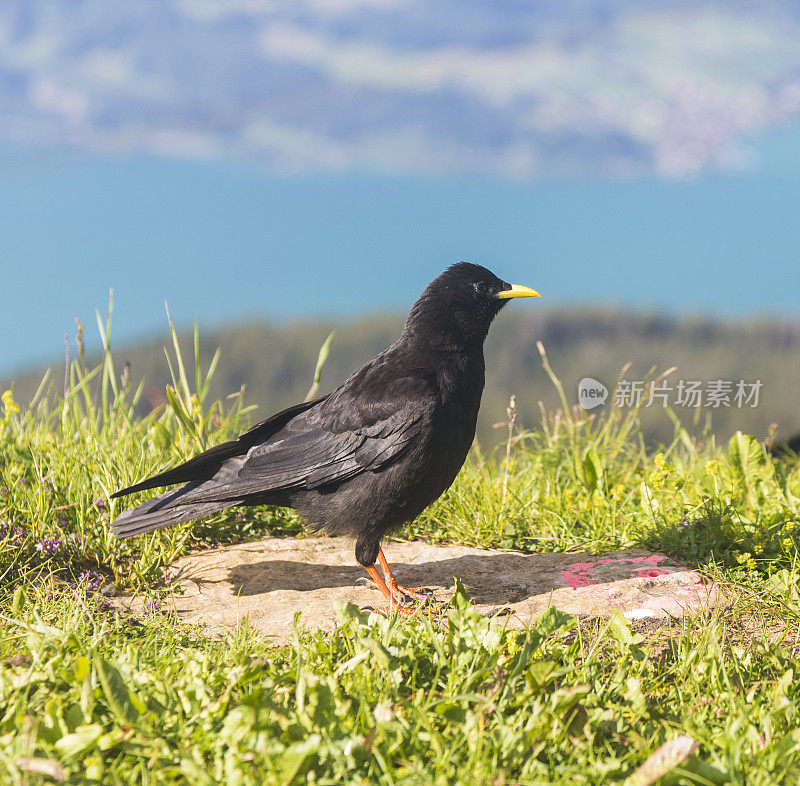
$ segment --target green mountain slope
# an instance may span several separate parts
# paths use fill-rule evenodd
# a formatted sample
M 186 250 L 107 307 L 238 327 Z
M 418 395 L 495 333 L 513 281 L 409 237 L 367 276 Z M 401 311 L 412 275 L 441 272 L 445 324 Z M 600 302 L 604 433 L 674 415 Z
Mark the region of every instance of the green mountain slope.
M 706 319 L 680 319 L 599 309 L 567 309 L 548 311 L 540 308 L 532 313 L 506 312 L 495 322 L 486 345 L 487 383 L 478 430 L 480 442 L 487 447 L 503 440 L 506 430 L 492 425 L 505 421 L 509 396 L 516 395 L 518 425 L 532 426 L 541 420 L 540 400 L 550 412 L 559 406 L 557 393 L 542 367 L 537 341 L 542 341 L 554 370 L 564 384 L 570 404 L 577 404 L 577 384 L 585 376 L 601 381 L 611 390 L 606 406 L 613 402 L 613 391 L 622 366 L 631 363 L 626 380 L 642 380 L 653 366 L 660 372 L 675 365 L 678 369 L 667 378 L 669 403 L 675 404 L 679 380 L 697 380 L 705 392 L 711 380 L 733 382 L 732 400 L 737 381 L 761 382 L 757 406 L 728 406 L 674 407 L 676 414 L 698 434 L 710 415 L 713 434 L 725 439 L 738 428 L 765 439 L 772 424 L 778 424 L 778 436 L 786 438 L 800 428 L 800 324 L 765 320 L 738 324 Z M 322 377 L 321 391 L 329 390 L 397 337 L 403 318 L 383 315 L 341 322 L 323 321 L 276 326 L 257 321 L 201 333 L 200 352 L 206 365 L 219 345 L 222 351 L 211 394 L 219 398 L 246 387 L 246 402 L 258 406 L 255 417 L 262 418 L 301 399 L 308 390 L 320 345 L 331 330 L 337 331 Z M 147 379 L 145 407 L 162 404 L 169 372 L 163 351 L 165 338 L 115 350 L 115 358 L 129 360 L 132 382 Z M 671 438 L 673 425 L 659 400 L 644 409 L 642 417 L 649 440 L 664 441 Z M 16 398 L 24 401 L 34 390 L 43 373 L 41 369 L 15 377 Z M 184 333 L 183 350 L 190 357 L 192 348 L 189 333 Z M 63 372 L 54 365 L 51 379 L 59 380 Z M 13 380 L 0 378 L 0 388 L 8 388 Z

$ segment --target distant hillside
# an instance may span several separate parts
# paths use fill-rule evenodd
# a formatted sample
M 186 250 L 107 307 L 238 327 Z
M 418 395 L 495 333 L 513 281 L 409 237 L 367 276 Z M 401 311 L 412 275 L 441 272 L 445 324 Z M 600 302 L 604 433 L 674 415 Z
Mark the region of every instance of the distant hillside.
M 779 436 L 786 437 L 800 429 L 800 324 L 764 321 L 734 324 L 704 319 L 674 319 L 656 315 L 633 315 L 611 310 L 572 309 L 524 314 L 509 312 L 498 317 L 486 345 L 487 383 L 479 426 L 479 438 L 486 447 L 502 439 L 503 433 L 491 427 L 505 420 L 509 395 L 516 394 L 519 424 L 532 427 L 540 421 L 539 400 L 552 412 L 558 405 L 557 396 L 541 365 L 536 342 L 542 340 L 552 366 L 564 384 L 571 402 L 577 404 L 577 384 L 585 376 L 603 382 L 612 392 L 623 364 L 631 362 L 628 381 L 641 380 L 653 365 L 661 371 L 675 365 L 679 369 L 670 376 L 668 402 L 675 404 L 678 381 L 724 381 L 735 383 L 761 381 L 758 406 L 701 407 L 701 424 L 711 412 L 714 433 L 725 440 L 738 427 L 765 439 L 772 423 L 779 424 Z M 325 321 L 276 326 L 256 321 L 201 335 L 201 352 L 207 365 L 217 346 L 223 349 L 212 392 L 218 398 L 246 387 L 246 401 L 258 405 L 256 417 L 260 419 L 303 398 L 309 386 L 319 347 L 332 329 L 337 333 L 322 378 L 322 391 L 330 390 L 355 369 L 395 339 L 403 322 L 400 316 L 381 316 L 342 322 Z M 147 406 L 161 404 L 169 374 L 163 351 L 164 341 L 154 341 L 113 350 L 120 373 L 124 362 L 130 359 L 132 380 L 147 379 Z M 673 426 L 658 402 L 643 415 L 649 440 L 668 440 Z M 20 399 L 30 396 L 43 373 L 42 369 L 16 377 L 15 388 Z M 676 412 L 690 425 L 696 410 L 676 407 Z M 188 333 L 183 343 L 185 354 L 192 355 Z M 52 379 L 58 380 L 63 374 L 56 365 Z M 7 388 L 12 381 L 0 379 L 0 388 Z

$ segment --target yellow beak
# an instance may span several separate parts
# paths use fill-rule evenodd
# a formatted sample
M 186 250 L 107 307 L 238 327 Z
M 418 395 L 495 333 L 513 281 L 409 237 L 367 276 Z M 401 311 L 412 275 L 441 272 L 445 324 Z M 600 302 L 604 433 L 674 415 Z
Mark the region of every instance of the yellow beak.
M 522 285 L 512 284 L 510 289 L 504 290 L 497 293 L 496 296 L 499 299 L 507 299 L 519 297 L 541 297 L 540 293 L 528 287 Z

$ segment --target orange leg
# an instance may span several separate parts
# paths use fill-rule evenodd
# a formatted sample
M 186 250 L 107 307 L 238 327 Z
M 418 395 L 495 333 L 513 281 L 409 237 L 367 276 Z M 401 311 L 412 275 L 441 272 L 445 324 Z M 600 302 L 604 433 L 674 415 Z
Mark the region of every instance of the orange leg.
M 389 614 L 391 615 L 396 608 L 403 616 L 410 617 L 415 615 L 416 611 L 402 605 L 397 599 L 377 570 L 373 564 L 365 569 L 371 577 L 376 586 L 384 595 L 389 603 Z
M 403 594 L 420 599 L 424 599 L 427 597 L 425 592 L 420 588 L 407 588 L 397 583 L 381 548 L 378 550 L 378 560 L 382 569 L 387 587 L 393 596 L 397 597 L 398 594 Z

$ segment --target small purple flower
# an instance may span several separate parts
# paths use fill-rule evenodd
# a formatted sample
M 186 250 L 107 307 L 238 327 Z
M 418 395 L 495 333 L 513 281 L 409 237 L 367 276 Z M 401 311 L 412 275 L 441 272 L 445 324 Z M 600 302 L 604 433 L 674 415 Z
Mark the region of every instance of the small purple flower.
M 20 478 L 19 483 L 23 486 L 27 486 L 29 483 L 28 479 L 26 478 Z
M 63 541 L 57 538 L 46 538 L 35 545 L 35 548 L 39 553 L 52 555 L 56 554 L 61 548 L 63 544 Z
M 161 603 L 153 598 L 149 600 L 145 601 L 143 609 L 142 617 L 147 617 L 153 615 L 159 614 L 161 611 Z
M 107 501 L 102 498 L 98 498 L 94 500 L 94 505 L 98 510 L 102 510 L 106 508 L 106 502 Z
M 84 570 L 79 576 L 79 584 L 83 585 L 87 591 L 98 590 L 103 584 L 103 577 L 95 571 L 91 570 Z
M 13 527 L 11 520 L 2 520 L 0 523 L 0 540 L 4 539 L 8 537 L 15 541 L 22 534 L 22 529 L 18 527 Z
M 8 488 L 6 486 L 2 486 L 1 488 L 0 486 L 0 493 L 3 497 L 7 497 L 9 492 Z

